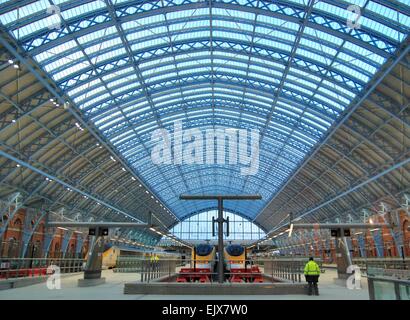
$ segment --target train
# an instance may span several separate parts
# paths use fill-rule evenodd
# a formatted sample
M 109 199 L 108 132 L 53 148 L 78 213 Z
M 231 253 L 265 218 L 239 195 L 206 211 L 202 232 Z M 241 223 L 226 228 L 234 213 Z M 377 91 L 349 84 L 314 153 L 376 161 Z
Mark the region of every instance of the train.
M 156 250 L 152 251 L 146 251 L 144 250 L 118 246 L 109 243 L 105 244 L 102 261 L 103 269 L 114 269 L 117 265 L 118 257 L 123 256 L 128 256 L 126 257 L 134 256 L 138 258 L 145 259 L 150 259 L 151 255 L 154 254 L 160 259 L 169 259 L 180 258 L 179 254 L 173 252 L 159 251 Z
M 213 272 L 215 267 L 216 259 L 216 250 L 214 246 L 207 244 L 200 244 L 198 245 L 192 249 L 192 259 L 194 263 L 194 268 L 197 269 L 209 270 L 209 272 Z
M 232 244 L 227 246 L 224 248 L 224 268 L 228 271 L 241 269 L 245 269 L 246 259 L 246 250 L 243 246 L 236 244 Z

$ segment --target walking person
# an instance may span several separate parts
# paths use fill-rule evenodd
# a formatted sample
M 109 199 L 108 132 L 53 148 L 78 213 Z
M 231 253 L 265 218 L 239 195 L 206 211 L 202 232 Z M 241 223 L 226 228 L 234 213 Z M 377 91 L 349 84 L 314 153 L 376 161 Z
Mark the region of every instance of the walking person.
M 310 257 L 308 263 L 305 265 L 304 272 L 306 280 L 308 283 L 308 295 L 314 295 L 319 296 L 318 281 L 320 274 L 320 269 L 318 264 L 314 261 L 313 257 Z

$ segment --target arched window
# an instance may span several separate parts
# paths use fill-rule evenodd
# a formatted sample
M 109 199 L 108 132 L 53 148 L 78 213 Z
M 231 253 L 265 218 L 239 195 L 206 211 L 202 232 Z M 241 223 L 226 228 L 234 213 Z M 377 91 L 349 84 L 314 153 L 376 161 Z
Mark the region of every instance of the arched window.
M 22 221 L 18 218 L 14 221 L 14 226 L 21 226 L 22 225 Z
M 213 210 L 200 213 L 192 216 L 181 222 L 169 231 L 181 239 L 186 240 L 213 240 L 217 239 L 217 225 L 215 225 L 215 230 L 216 236 L 212 236 L 212 216 L 216 219 L 218 214 L 216 210 Z M 265 232 L 256 225 L 247 219 L 231 212 L 224 212 L 224 218 L 229 217 L 229 236 L 226 236 L 226 230 L 224 230 L 224 239 L 229 240 L 256 240 L 266 236 Z

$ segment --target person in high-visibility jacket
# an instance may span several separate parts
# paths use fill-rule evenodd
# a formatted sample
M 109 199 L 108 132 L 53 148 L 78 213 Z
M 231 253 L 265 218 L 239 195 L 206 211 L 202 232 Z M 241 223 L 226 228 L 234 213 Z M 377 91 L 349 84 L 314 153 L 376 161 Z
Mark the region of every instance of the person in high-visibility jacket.
M 318 280 L 321 272 L 318 264 L 314 261 L 313 257 L 309 257 L 309 262 L 305 265 L 304 272 L 306 280 L 308 283 L 308 295 L 319 295 L 318 284 Z

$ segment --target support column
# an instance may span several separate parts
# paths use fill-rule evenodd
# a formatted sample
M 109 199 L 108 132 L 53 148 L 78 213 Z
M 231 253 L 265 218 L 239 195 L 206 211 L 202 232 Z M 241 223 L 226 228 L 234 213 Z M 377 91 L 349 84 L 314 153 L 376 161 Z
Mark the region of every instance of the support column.
M 224 258 L 223 260 L 224 255 L 224 251 L 223 230 L 223 226 L 224 222 L 223 213 L 223 200 L 220 196 L 218 199 L 218 261 L 218 282 L 223 284 L 224 280 Z
M 105 283 L 105 278 L 101 278 L 102 266 L 102 260 L 104 248 L 104 238 L 101 236 L 93 236 L 89 247 L 89 251 L 87 255 L 87 261 L 84 270 L 84 279 L 78 279 L 78 287 L 92 286 L 100 284 Z M 97 235 L 99 234 L 97 229 Z
M 348 278 L 347 269 L 351 264 L 352 266 L 352 261 L 349 248 L 346 237 L 342 236 L 343 237 L 337 237 L 336 240 L 336 251 L 337 267 L 338 279 L 346 279 Z

